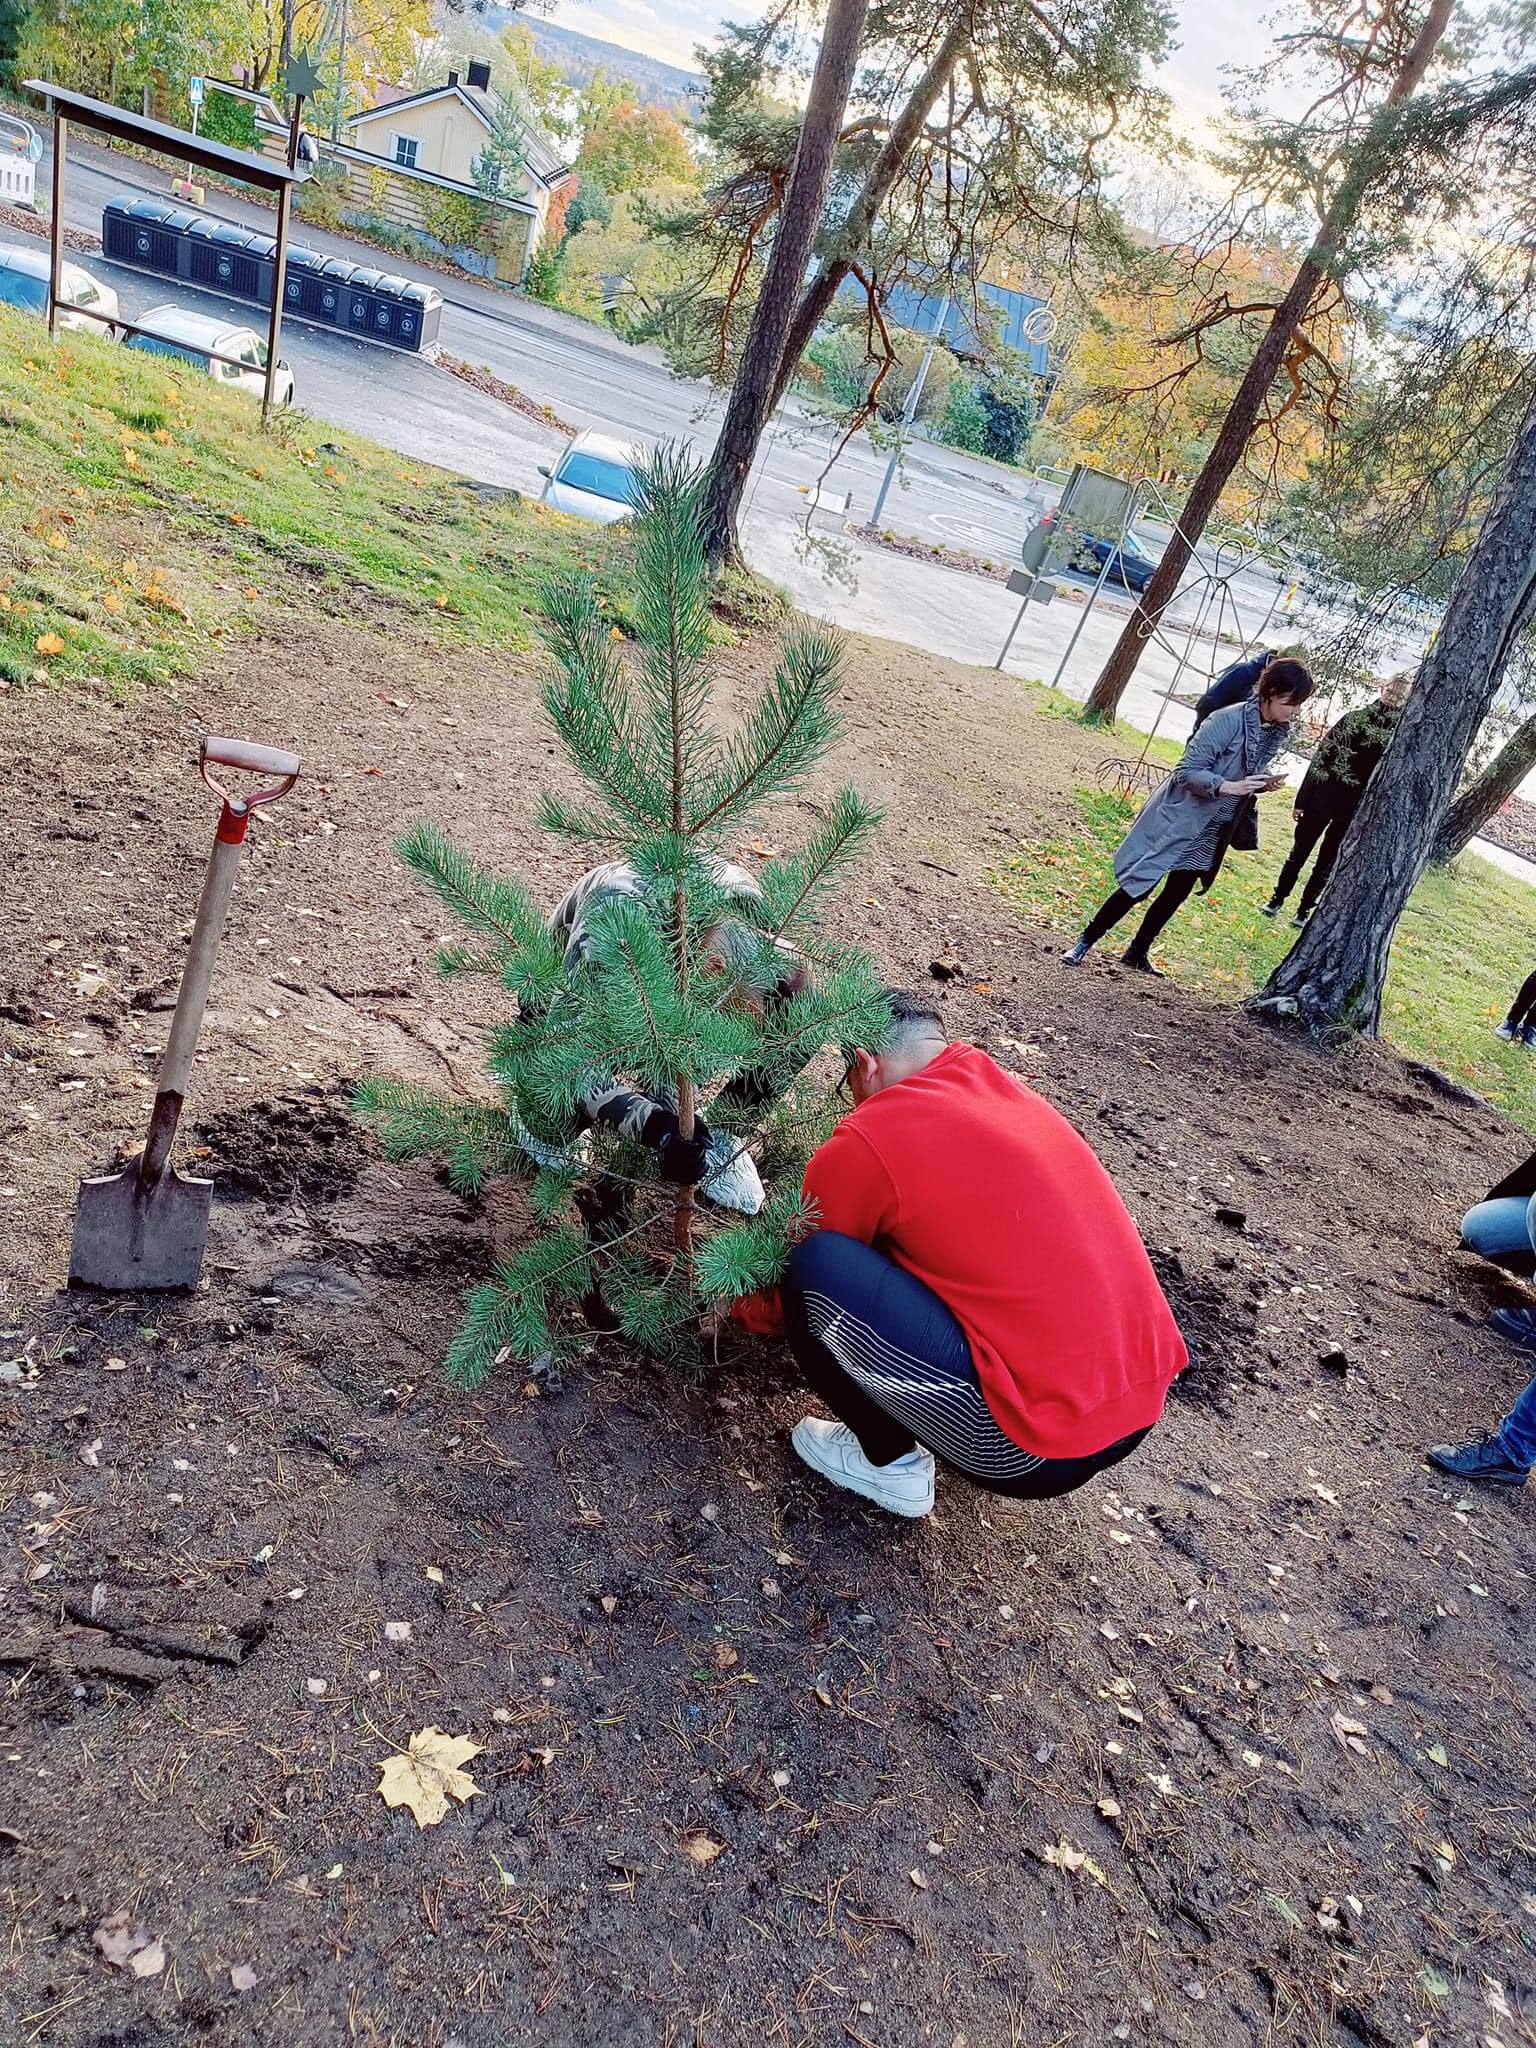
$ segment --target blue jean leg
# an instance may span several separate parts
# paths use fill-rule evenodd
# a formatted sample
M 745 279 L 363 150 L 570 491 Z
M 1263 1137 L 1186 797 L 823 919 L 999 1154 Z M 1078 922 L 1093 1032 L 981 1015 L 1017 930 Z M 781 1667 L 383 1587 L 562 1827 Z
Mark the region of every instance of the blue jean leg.
M 1528 1199 L 1524 1197 L 1507 1197 L 1481 1202 L 1464 1215 L 1461 1226 L 1462 1243 L 1470 1250 L 1486 1258 L 1499 1259 L 1515 1255 L 1531 1256 L 1536 1249 L 1536 1195 Z
M 1511 1462 L 1528 1470 L 1536 1468 L 1536 1378 L 1533 1378 L 1522 1391 L 1495 1434 L 1504 1454 Z

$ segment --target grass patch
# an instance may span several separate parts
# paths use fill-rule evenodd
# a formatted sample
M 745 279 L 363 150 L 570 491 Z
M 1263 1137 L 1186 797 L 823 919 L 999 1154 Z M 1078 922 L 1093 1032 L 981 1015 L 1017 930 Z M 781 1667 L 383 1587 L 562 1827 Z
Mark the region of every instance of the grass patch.
M 1532 963 L 1532 889 L 1474 855 L 1466 855 L 1448 870 L 1432 870 L 1421 882 L 1397 931 L 1383 1013 L 1383 1035 L 1401 1052 L 1452 1074 L 1528 1126 L 1536 1126 L 1536 1056 L 1491 1035 Z M 1230 855 L 1211 894 L 1194 897 L 1175 917 L 1156 947 L 1156 958 L 1183 984 L 1224 1000 L 1239 1001 L 1259 987 L 1296 939 L 1288 923 L 1261 917 L 1290 841 L 1290 804 L 1276 799 L 1262 806 L 1260 852 Z M 1140 806 L 1117 795 L 1081 789 L 1076 794 L 1083 831 L 1043 842 L 992 874 L 995 886 L 1029 919 L 1074 937 L 1114 886 L 1111 857 Z M 1135 930 L 1134 913 L 1102 947 L 1112 958 Z
M 282 413 L 263 429 L 259 404 L 180 363 L 70 333 L 52 344 L 35 319 L 0 311 L 0 486 L 4 490 L 6 550 L 0 556 L 0 686 L 85 680 L 119 690 L 195 669 L 219 639 L 255 629 L 269 612 L 331 614 L 362 586 L 421 640 L 532 647 L 539 586 L 554 570 L 586 565 L 598 576 L 617 625 L 629 623 L 628 584 L 623 539 L 509 495 L 495 497 L 298 413 Z

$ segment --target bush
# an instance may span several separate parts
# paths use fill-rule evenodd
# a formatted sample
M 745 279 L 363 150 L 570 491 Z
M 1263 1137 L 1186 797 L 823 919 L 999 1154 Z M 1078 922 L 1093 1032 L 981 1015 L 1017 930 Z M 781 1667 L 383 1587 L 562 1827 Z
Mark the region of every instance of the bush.
M 468 248 L 484 254 L 489 238 L 492 209 L 484 199 L 440 189 L 430 189 L 423 203 L 423 218 L 426 232 L 449 249 Z
M 526 290 L 530 296 L 544 303 L 554 303 L 559 296 L 561 285 L 561 266 L 559 252 L 542 243 L 529 261 L 523 282 Z
M 1015 464 L 1021 460 L 1030 443 L 1037 413 L 1037 408 L 1032 381 L 1002 379 L 978 395 L 988 421 L 983 452 L 1000 461 Z
M 940 438 L 947 445 L 976 454 L 984 454 L 989 428 L 988 416 L 977 389 L 963 378 L 957 378 L 950 388 L 940 428 Z
M 307 182 L 298 188 L 295 197 L 295 209 L 301 217 L 318 227 L 335 232 L 346 226 L 347 179 L 338 165 L 323 161 Z
M 816 381 L 838 410 L 857 413 L 867 405 L 878 365 L 870 359 L 863 327 L 844 327 L 819 335 L 808 350 L 806 360 L 818 375 Z M 881 381 L 876 402 L 877 417 L 892 425 L 900 419 L 928 345 L 926 337 L 899 331 L 892 336 L 895 359 Z M 940 419 L 957 372 L 955 358 L 942 346 L 934 352 L 917 413 L 918 421 L 934 421 Z
M 199 127 L 200 134 L 206 139 L 230 146 L 255 151 L 259 149 L 260 142 L 253 109 L 249 103 L 216 90 L 209 95 L 203 107 Z

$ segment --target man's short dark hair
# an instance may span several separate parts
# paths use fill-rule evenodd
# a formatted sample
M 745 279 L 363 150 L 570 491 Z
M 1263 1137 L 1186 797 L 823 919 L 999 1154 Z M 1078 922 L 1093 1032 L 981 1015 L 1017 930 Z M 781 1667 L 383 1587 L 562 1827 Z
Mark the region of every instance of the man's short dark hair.
M 865 1050 L 888 1051 L 904 1038 L 936 1036 L 948 1043 L 947 1029 L 942 1015 L 930 999 L 907 990 L 891 988 L 884 991 L 884 999 L 890 1013 L 890 1028 L 882 1037 L 880 1046 Z M 858 1047 L 845 1044 L 841 1049 L 845 1066 L 851 1065 Z

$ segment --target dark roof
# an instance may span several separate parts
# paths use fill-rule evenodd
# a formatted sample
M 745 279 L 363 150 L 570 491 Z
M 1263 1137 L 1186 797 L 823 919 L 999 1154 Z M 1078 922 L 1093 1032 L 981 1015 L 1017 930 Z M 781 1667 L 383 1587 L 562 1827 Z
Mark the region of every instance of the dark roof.
M 47 80 L 27 79 L 24 87 L 52 104 L 55 111 L 84 128 L 148 148 L 269 191 L 278 191 L 297 182 L 299 175 L 285 164 L 262 155 L 235 148 L 58 86 Z

